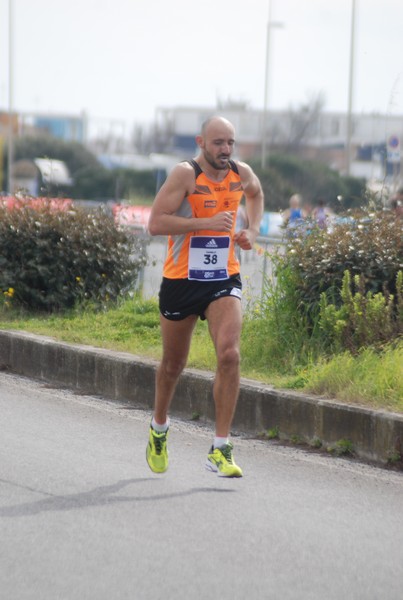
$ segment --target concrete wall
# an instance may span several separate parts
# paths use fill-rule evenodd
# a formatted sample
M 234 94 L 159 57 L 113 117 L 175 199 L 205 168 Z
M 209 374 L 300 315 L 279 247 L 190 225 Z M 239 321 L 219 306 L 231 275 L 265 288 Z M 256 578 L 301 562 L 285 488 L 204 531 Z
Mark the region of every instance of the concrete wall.
M 270 429 L 278 428 L 280 439 L 291 440 L 312 444 L 314 440 L 320 440 L 324 448 L 335 447 L 341 439 L 350 442 L 356 457 L 385 465 L 391 457 L 400 455 L 403 436 L 403 415 L 336 403 L 326 399 L 280 390 L 248 380 L 242 380 L 239 400 L 232 431 L 257 436 Z M 151 409 L 153 404 L 156 362 L 132 355 L 84 346 L 58 342 L 46 337 L 16 331 L 0 331 L 0 369 L 30 377 L 74 390 Z M 187 369 L 182 376 L 173 402 L 172 413 L 188 419 L 199 416 L 201 421 L 209 422 L 214 420 L 214 406 L 212 396 L 213 373 Z

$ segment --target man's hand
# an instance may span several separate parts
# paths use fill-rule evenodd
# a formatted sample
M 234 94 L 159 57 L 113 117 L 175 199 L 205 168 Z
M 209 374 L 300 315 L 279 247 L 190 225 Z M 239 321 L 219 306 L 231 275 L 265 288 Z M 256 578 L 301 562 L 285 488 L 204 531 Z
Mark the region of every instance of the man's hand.
M 258 233 L 256 230 L 250 229 L 243 229 L 234 235 L 234 242 L 238 244 L 243 250 L 251 250 L 256 240 Z
M 208 226 L 208 229 L 215 231 L 231 231 L 234 217 L 234 211 L 223 211 L 218 213 L 212 217 Z

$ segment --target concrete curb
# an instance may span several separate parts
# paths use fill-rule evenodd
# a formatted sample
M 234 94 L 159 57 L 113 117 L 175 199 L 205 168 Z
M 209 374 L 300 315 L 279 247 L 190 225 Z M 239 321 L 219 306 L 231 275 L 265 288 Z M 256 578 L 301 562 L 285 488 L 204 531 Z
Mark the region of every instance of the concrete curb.
M 349 442 L 357 458 L 385 465 L 392 459 L 400 458 L 403 435 L 403 415 L 337 403 L 322 398 L 274 389 L 258 382 L 242 379 L 239 400 L 232 431 L 256 436 L 271 429 L 278 430 L 280 439 L 296 441 L 313 445 L 316 440 L 320 441 L 323 447 L 334 447 L 337 451 L 337 444 L 342 440 Z M 0 330 L 0 369 L 12 372 L 88 394 L 97 395 L 110 399 L 124 401 L 142 408 L 151 408 L 153 404 L 156 362 L 130 354 L 55 341 L 50 338 L 23 332 Z M 214 406 L 212 398 L 213 373 L 187 369 L 183 374 L 177 389 L 171 412 L 188 419 L 199 416 L 202 421 L 212 421 L 214 417 Z

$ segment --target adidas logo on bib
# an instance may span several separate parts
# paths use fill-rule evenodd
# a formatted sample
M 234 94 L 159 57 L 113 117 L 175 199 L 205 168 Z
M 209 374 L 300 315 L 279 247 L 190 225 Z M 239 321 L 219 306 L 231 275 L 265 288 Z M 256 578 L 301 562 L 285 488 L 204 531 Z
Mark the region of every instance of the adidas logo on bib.
M 210 239 L 209 242 L 206 243 L 205 247 L 208 248 L 216 248 L 218 247 L 216 241 L 214 239 Z

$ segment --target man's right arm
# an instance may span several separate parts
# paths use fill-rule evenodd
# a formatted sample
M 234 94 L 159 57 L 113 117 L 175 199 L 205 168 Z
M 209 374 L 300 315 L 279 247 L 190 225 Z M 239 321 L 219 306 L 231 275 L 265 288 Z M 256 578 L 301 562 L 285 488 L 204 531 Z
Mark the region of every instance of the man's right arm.
M 193 192 L 195 183 L 193 168 L 185 163 L 181 163 L 174 168 L 157 194 L 152 207 L 148 226 L 148 230 L 151 235 L 178 235 L 206 229 L 216 231 L 230 231 L 233 217 L 231 212 L 225 212 L 217 213 L 214 217 L 210 218 L 183 217 L 175 214 L 186 195 Z

